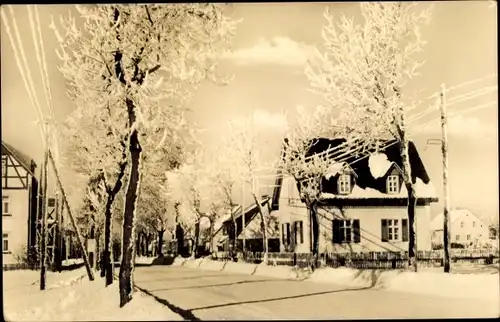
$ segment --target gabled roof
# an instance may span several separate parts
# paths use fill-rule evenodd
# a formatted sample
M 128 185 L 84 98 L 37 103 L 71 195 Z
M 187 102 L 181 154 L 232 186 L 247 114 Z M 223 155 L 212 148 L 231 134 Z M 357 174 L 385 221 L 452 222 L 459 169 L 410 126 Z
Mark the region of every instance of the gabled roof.
M 327 173 L 325 176 L 326 180 L 336 176 L 338 173 L 343 172 L 346 170 L 350 170 L 348 171 L 353 174 L 356 178 L 358 177 L 356 173 L 352 167 L 349 164 L 345 162 L 340 162 L 342 163 L 333 163 L 331 164 Z
M 380 160 L 384 161 L 386 165 L 381 165 L 381 169 L 380 174 L 374 174 L 374 166 L 380 162 L 374 162 L 372 156 L 377 155 L 375 150 L 365 152 L 360 155 L 354 155 L 344 156 L 340 159 L 350 165 L 357 176 L 356 185 L 356 194 L 345 195 L 340 198 L 344 199 L 355 198 L 355 199 L 368 198 L 403 198 L 406 193 L 406 189 L 402 189 L 402 195 L 391 195 L 383 193 L 386 186 L 384 177 L 392 166 L 395 165 L 400 169 L 402 168 L 402 159 L 400 153 L 400 143 L 394 140 L 387 140 L 380 145 L 387 147 L 380 148 L 379 153 Z M 408 152 L 410 159 L 410 164 L 412 176 L 412 181 L 418 186 L 422 187 L 421 191 L 426 192 L 419 198 L 429 198 L 433 201 L 437 201 L 432 184 L 414 143 L 410 140 Z M 334 139 L 322 138 L 313 139 L 313 143 L 306 156 L 317 154 L 338 146 L 346 142 L 346 140 L 341 138 Z M 330 180 L 323 180 L 323 192 L 333 191 L 334 179 L 330 177 Z M 273 196 L 273 206 L 279 199 L 281 181 L 275 183 L 280 186 L 275 188 L 275 192 Z M 360 158 L 367 153 L 371 153 L 370 157 Z M 337 197 L 339 195 L 330 195 L 328 199 Z M 335 157 L 329 157 L 335 162 Z M 276 205 L 273 209 L 277 209 Z
M 258 213 L 258 209 L 256 204 L 252 203 L 244 210 L 245 227 L 249 225 Z M 237 236 L 241 233 L 243 225 L 243 217 L 241 211 L 241 206 L 239 205 L 235 207 L 234 206 L 232 214 L 234 214 L 237 228 Z M 231 213 L 223 217 L 219 222 L 220 226 L 213 231 L 215 231 L 214 235 L 218 233 L 221 229 L 225 223 L 229 223 L 232 222 Z M 263 207 L 266 203 L 270 202 L 270 196 L 262 196 L 260 202 Z
M 12 146 L 6 143 L 2 140 L 1 154 L 8 154 L 15 158 L 25 169 L 27 171 L 32 175 L 34 176 L 33 172 L 36 167 L 36 164 L 33 159 L 27 156 L 27 155 L 20 151 L 16 149 Z
M 457 220 L 463 216 L 467 216 L 468 215 L 480 221 L 487 227 L 487 223 L 483 221 L 480 217 L 468 209 L 464 208 L 459 208 L 457 209 L 453 209 L 449 211 L 450 224 L 452 224 Z M 443 230 L 444 213 L 440 213 L 432 220 L 430 226 L 431 230 Z

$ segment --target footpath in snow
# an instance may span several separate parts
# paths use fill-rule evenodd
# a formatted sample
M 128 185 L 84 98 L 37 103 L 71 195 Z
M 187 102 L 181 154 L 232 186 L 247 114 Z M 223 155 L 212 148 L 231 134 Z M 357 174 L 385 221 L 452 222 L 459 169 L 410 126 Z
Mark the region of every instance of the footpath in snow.
M 286 266 L 275 266 L 256 264 L 216 261 L 206 258 L 194 259 L 184 259 L 177 257 L 172 265 L 185 267 L 245 274 L 259 275 L 278 278 L 307 280 L 313 282 L 330 283 L 352 287 L 370 287 L 400 292 L 423 294 L 453 298 L 466 298 L 500 302 L 500 281 L 498 271 L 494 274 L 445 274 L 439 269 L 422 269 L 418 273 L 399 270 L 375 270 L 371 269 L 363 270 L 348 268 L 321 268 L 312 273 L 307 270 Z
M 168 308 L 142 292 L 136 291 L 131 302 L 119 309 L 119 301 L 118 280 L 108 287 L 104 287 L 104 281 L 96 271 L 94 282 L 90 282 L 86 274 L 85 267 L 76 270 L 59 273 L 47 272 L 47 286 L 45 291 L 39 291 L 39 271 L 23 270 L 3 272 L 4 290 L 3 296 L 4 302 L 4 317 L 6 321 L 76 321 L 95 320 L 100 321 L 111 320 L 115 321 L 168 320 L 183 320 L 180 316 L 174 313 Z

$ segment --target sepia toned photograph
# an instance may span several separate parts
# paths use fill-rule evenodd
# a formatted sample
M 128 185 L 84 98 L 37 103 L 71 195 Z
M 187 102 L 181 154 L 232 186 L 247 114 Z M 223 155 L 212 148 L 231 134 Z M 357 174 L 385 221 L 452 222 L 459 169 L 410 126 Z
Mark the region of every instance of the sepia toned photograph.
M 500 233 L 499 229 L 497 1 L 460 1 L 342 2 L 66 4 L 7 4 L 1 6 L 1 78 L 2 308 L 4 321 L 337 320 L 467 318 L 500 318 Z

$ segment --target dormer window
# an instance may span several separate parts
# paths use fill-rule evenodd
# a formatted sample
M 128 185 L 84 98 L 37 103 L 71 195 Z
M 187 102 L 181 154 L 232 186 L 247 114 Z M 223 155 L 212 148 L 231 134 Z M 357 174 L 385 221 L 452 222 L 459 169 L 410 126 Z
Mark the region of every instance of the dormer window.
M 338 179 L 338 190 L 339 194 L 349 194 L 351 189 L 350 185 L 351 185 L 350 175 L 346 174 L 341 174 Z
M 397 175 L 389 175 L 387 178 L 387 192 L 391 194 L 393 194 L 398 193 L 399 189 L 399 176 Z

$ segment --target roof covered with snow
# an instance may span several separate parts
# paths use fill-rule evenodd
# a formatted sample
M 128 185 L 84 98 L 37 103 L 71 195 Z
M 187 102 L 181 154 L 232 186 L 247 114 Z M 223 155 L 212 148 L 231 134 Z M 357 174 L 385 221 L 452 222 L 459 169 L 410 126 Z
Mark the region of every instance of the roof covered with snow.
M 482 220 L 481 218 L 468 209 L 464 208 L 460 208 L 458 209 L 454 209 L 450 210 L 449 216 L 450 220 L 450 224 L 452 224 L 457 220 L 462 217 L 470 216 L 470 217 L 475 219 L 476 220 Z M 439 213 L 431 222 L 431 230 L 443 230 L 443 221 L 444 221 L 443 217 L 444 217 L 443 213 Z
M 348 165 L 356 175 L 355 185 L 351 193 L 347 195 L 343 195 L 323 193 L 323 197 L 327 199 L 398 199 L 407 198 L 407 191 L 404 184 L 398 194 L 388 194 L 384 192 L 387 184 L 385 178 L 389 170 L 393 167 L 401 171 L 402 165 L 402 159 L 400 153 L 400 144 L 393 140 L 383 142 L 379 151 L 371 150 L 369 157 L 361 158 L 366 152 L 359 155 L 341 156 L 342 164 L 336 162 L 335 157 L 331 157 L 332 161 L 332 166 L 330 170 L 326 175 L 322 183 L 324 192 L 335 191 L 336 182 L 333 177 L 344 167 Z M 410 140 L 409 145 L 409 154 L 412 180 L 415 185 L 417 198 L 429 198 L 433 201 L 437 200 L 436 191 L 428 175 L 414 143 Z M 307 154 L 308 156 L 317 154 L 340 145 L 347 141 L 341 138 L 333 139 L 319 138 L 313 140 L 313 143 Z M 277 199 L 276 196 L 280 190 L 278 186 L 272 199 Z

